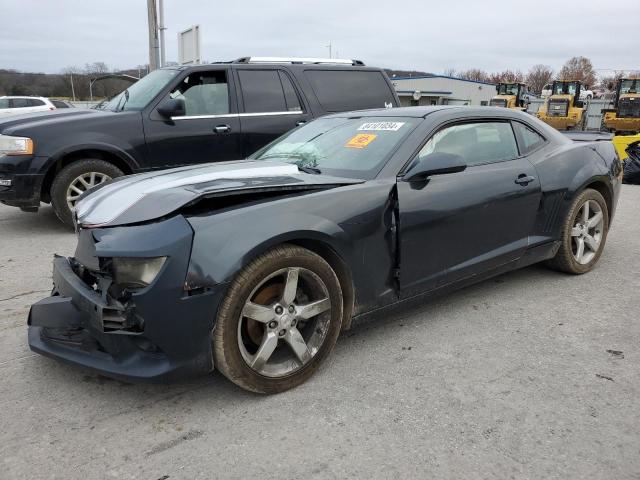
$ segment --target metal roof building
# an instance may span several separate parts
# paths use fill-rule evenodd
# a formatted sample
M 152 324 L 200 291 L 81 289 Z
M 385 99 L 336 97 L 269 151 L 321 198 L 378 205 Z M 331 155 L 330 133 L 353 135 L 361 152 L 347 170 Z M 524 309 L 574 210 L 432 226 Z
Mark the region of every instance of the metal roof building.
M 495 84 L 440 75 L 428 75 L 426 76 L 402 77 L 394 77 L 390 79 L 400 98 L 401 106 L 448 105 L 471 105 L 475 106 L 488 105 L 491 98 L 496 94 Z

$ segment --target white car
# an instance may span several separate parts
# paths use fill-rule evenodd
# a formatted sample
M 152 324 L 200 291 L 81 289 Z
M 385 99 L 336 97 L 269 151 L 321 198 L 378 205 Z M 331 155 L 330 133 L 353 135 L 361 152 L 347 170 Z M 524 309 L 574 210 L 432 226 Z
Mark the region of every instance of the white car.
M 583 87 L 580 92 L 579 100 L 590 100 L 595 97 L 594 92 Z M 541 92 L 541 98 L 546 98 L 552 95 L 552 84 L 546 84 L 543 88 Z
M 55 110 L 56 106 L 48 99 L 43 97 L 17 96 L 0 96 L 0 117 L 16 115 L 27 113 Z

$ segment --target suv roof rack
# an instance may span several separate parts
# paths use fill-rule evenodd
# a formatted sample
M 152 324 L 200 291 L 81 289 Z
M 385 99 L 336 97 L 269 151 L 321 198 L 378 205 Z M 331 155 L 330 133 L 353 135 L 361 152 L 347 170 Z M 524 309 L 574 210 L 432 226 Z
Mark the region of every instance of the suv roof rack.
M 365 66 L 362 61 L 353 59 L 319 58 L 293 57 L 241 57 L 232 63 L 278 63 L 301 64 L 338 64 L 342 65 Z

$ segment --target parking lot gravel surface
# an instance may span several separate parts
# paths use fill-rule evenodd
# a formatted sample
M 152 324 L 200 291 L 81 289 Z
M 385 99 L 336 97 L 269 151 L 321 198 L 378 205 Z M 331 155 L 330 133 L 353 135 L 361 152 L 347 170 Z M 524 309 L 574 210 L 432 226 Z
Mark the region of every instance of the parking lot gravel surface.
M 426 304 L 359 325 L 341 337 L 332 356 L 310 381 L 297 389 L 276 396 L 260 396 L 240 390 L 217 373 L 196 380 L 172 385 L 131 385 L 114 381 L 34 354 L 28 349 L 26 320 L 30 304 L 49 294 L 52 253 L 72 255 L 76 236 L 59 223 L 49 206 L 34 215 L 0 205 L 0 479 L 106 479 L 391 478 L 640 479 L 640 187 L 625 186 L 604 254 L 594 272 L 576 277 L 534 266 L 489 280 Z

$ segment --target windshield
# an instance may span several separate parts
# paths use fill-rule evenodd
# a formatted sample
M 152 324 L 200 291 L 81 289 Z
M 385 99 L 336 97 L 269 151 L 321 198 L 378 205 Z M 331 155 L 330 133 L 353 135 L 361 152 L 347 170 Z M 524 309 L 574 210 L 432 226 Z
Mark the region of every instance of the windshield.
M 626 79 L 628 80 L 624 80 L 621 82 L 620 93 L 622 94 L 633 93 L 638 93 L 638 87 L 640 87 L 640 79 Z
M 567 83 L 557 82 L 553 84 L 553 94 L 556 95 L 562 94 L 575 95 L 577 90 L 577 83 L 573 82 Z
M 359 118 L 322 118 L 314 121 L 281 137 L 249 157 L 256 160 L 277 161 L 295 164 L 302 169 L 312 169 L 317 173 L 360 179 L 370 179 L 376 176 L 395 149 L 417 125 L 421 119 L 401 117 L 363 117 Z
M 501 84 L 499 85 L 498 94 L 501 95 L 518 95 L 519 84 L 515 83 L 517 84 Z
M 133 84 L 127 89 L 113 98 L 105 105 L 99 109 L 116 111 L 129 110 L 141 110 L 163 89 L 170 80 L 178 74 L 179 70 L 167 69 L 169 70 L 160 69 L 152 72 Z

